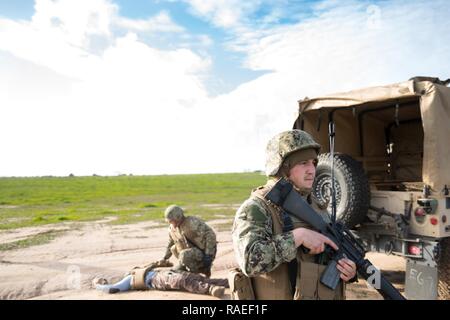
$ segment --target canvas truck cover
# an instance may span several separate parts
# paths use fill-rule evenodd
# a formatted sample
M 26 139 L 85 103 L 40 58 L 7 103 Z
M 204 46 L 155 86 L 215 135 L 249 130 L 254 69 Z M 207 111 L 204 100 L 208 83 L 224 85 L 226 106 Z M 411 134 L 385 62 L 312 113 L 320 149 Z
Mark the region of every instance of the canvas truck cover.
M 384 134 L 386 123 L 394 119 L 393 106 L 401 106 L 416 105 L 420 108 L 397 108 L 395 116 L 402 120 L 421 119 L 421 124 L 423 128 L 423 137 L 418 135 L 409 140 L 415 140 L 423 146 L 422 181 L 436 191 L 440 191 L 445 185 L 450 186 L 450 89 L 441 81 L 435 78 L 417 77 L 408 81 L 384 86 L 373 87 L 311 99 L 306 98 L 299 102 L 299 115 L 293 127 L 307 130 L 322 146 L 322 152 L 328 152 L 328 115 L 333 111 L 333 118 L 336 124 L 336 138 L 335 147 L 337 151 L 348 154 L 356 158 L 362 155 L 369 157 L 384 157 L 386 153 L 386 147 L 384 139 L 380 139 L 380 135 Z M 358 115 L 370 114 L 371 121 L 366 121 L 363 129 Z M 364 145 L 360 140 L 360 135 L 364 135 Z

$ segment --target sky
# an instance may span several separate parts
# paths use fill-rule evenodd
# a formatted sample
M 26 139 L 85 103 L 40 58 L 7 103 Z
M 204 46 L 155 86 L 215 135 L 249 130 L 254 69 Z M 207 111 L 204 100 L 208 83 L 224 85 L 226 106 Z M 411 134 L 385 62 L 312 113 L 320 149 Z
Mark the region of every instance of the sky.
M 88 175 L 217 173 L 264 170 L 266 142 L 277 133 L 291 129 L 296 116 L 300 99 L 376 85 L 405 81 L 416 75 L 450 78 L 450 7 L 447 0 L 390 1 L 230 0 L 0 0 L 0 176 Z

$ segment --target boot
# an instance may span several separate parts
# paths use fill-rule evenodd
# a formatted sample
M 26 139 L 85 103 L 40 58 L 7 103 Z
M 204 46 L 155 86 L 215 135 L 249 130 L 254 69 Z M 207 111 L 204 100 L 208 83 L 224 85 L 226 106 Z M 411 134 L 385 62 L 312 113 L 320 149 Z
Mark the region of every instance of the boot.
M 225 291 L 225 287 L 219 286 L 211 286 L 209 290 L 210 295 L 214 296 L 219 298 L 223 296 Z

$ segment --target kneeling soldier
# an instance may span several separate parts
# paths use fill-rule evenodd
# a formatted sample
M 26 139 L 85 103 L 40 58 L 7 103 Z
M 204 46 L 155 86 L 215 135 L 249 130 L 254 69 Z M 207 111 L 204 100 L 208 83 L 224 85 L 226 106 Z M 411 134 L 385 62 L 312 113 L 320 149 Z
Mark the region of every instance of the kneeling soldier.
M 182 208 L 175 205 L 171 205 L 165 211 L 165 219 L 170 224 L 169 229 L 169 242 L 163 260 L 168 260 L 173 254 L 178 260 L 178 265 L 172 270 L 188 271 L 194 273 L 203 273 L 206 277 L 210 277 L 212 263 L 216 255 L 217 247 L 216 235 L 213 229 L 200 219 L 193 216 L 185 216 Z

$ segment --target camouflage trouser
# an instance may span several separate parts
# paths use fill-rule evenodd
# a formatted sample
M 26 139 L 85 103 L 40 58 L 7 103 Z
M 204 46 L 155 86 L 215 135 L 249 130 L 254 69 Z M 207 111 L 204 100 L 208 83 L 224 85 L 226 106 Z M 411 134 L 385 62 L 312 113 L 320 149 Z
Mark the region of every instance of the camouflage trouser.
M 171 249 L 172 253 L 179 259 L 179 263 L 183 266 L 187 268 L 187 270 L 193 273 L 201 273 L 205 271 L 205 266 L 203 261 L 204 253 L 199 249 L 195 247 L 182 250 L 178 253 L 174 245 Z
M 229 287 L 227 279 L 209 279 L 198 274 L 194 274 L 189 272 L 176 272 L 168 270 L 162 271 L 157 271 L 155 275 L 151 280 L 151 284 L 154 289 L 161 290 L 177 290 L 186 291 L 199 294 L 209 294 L 210 287 L 215 286 L 222 286 Z

